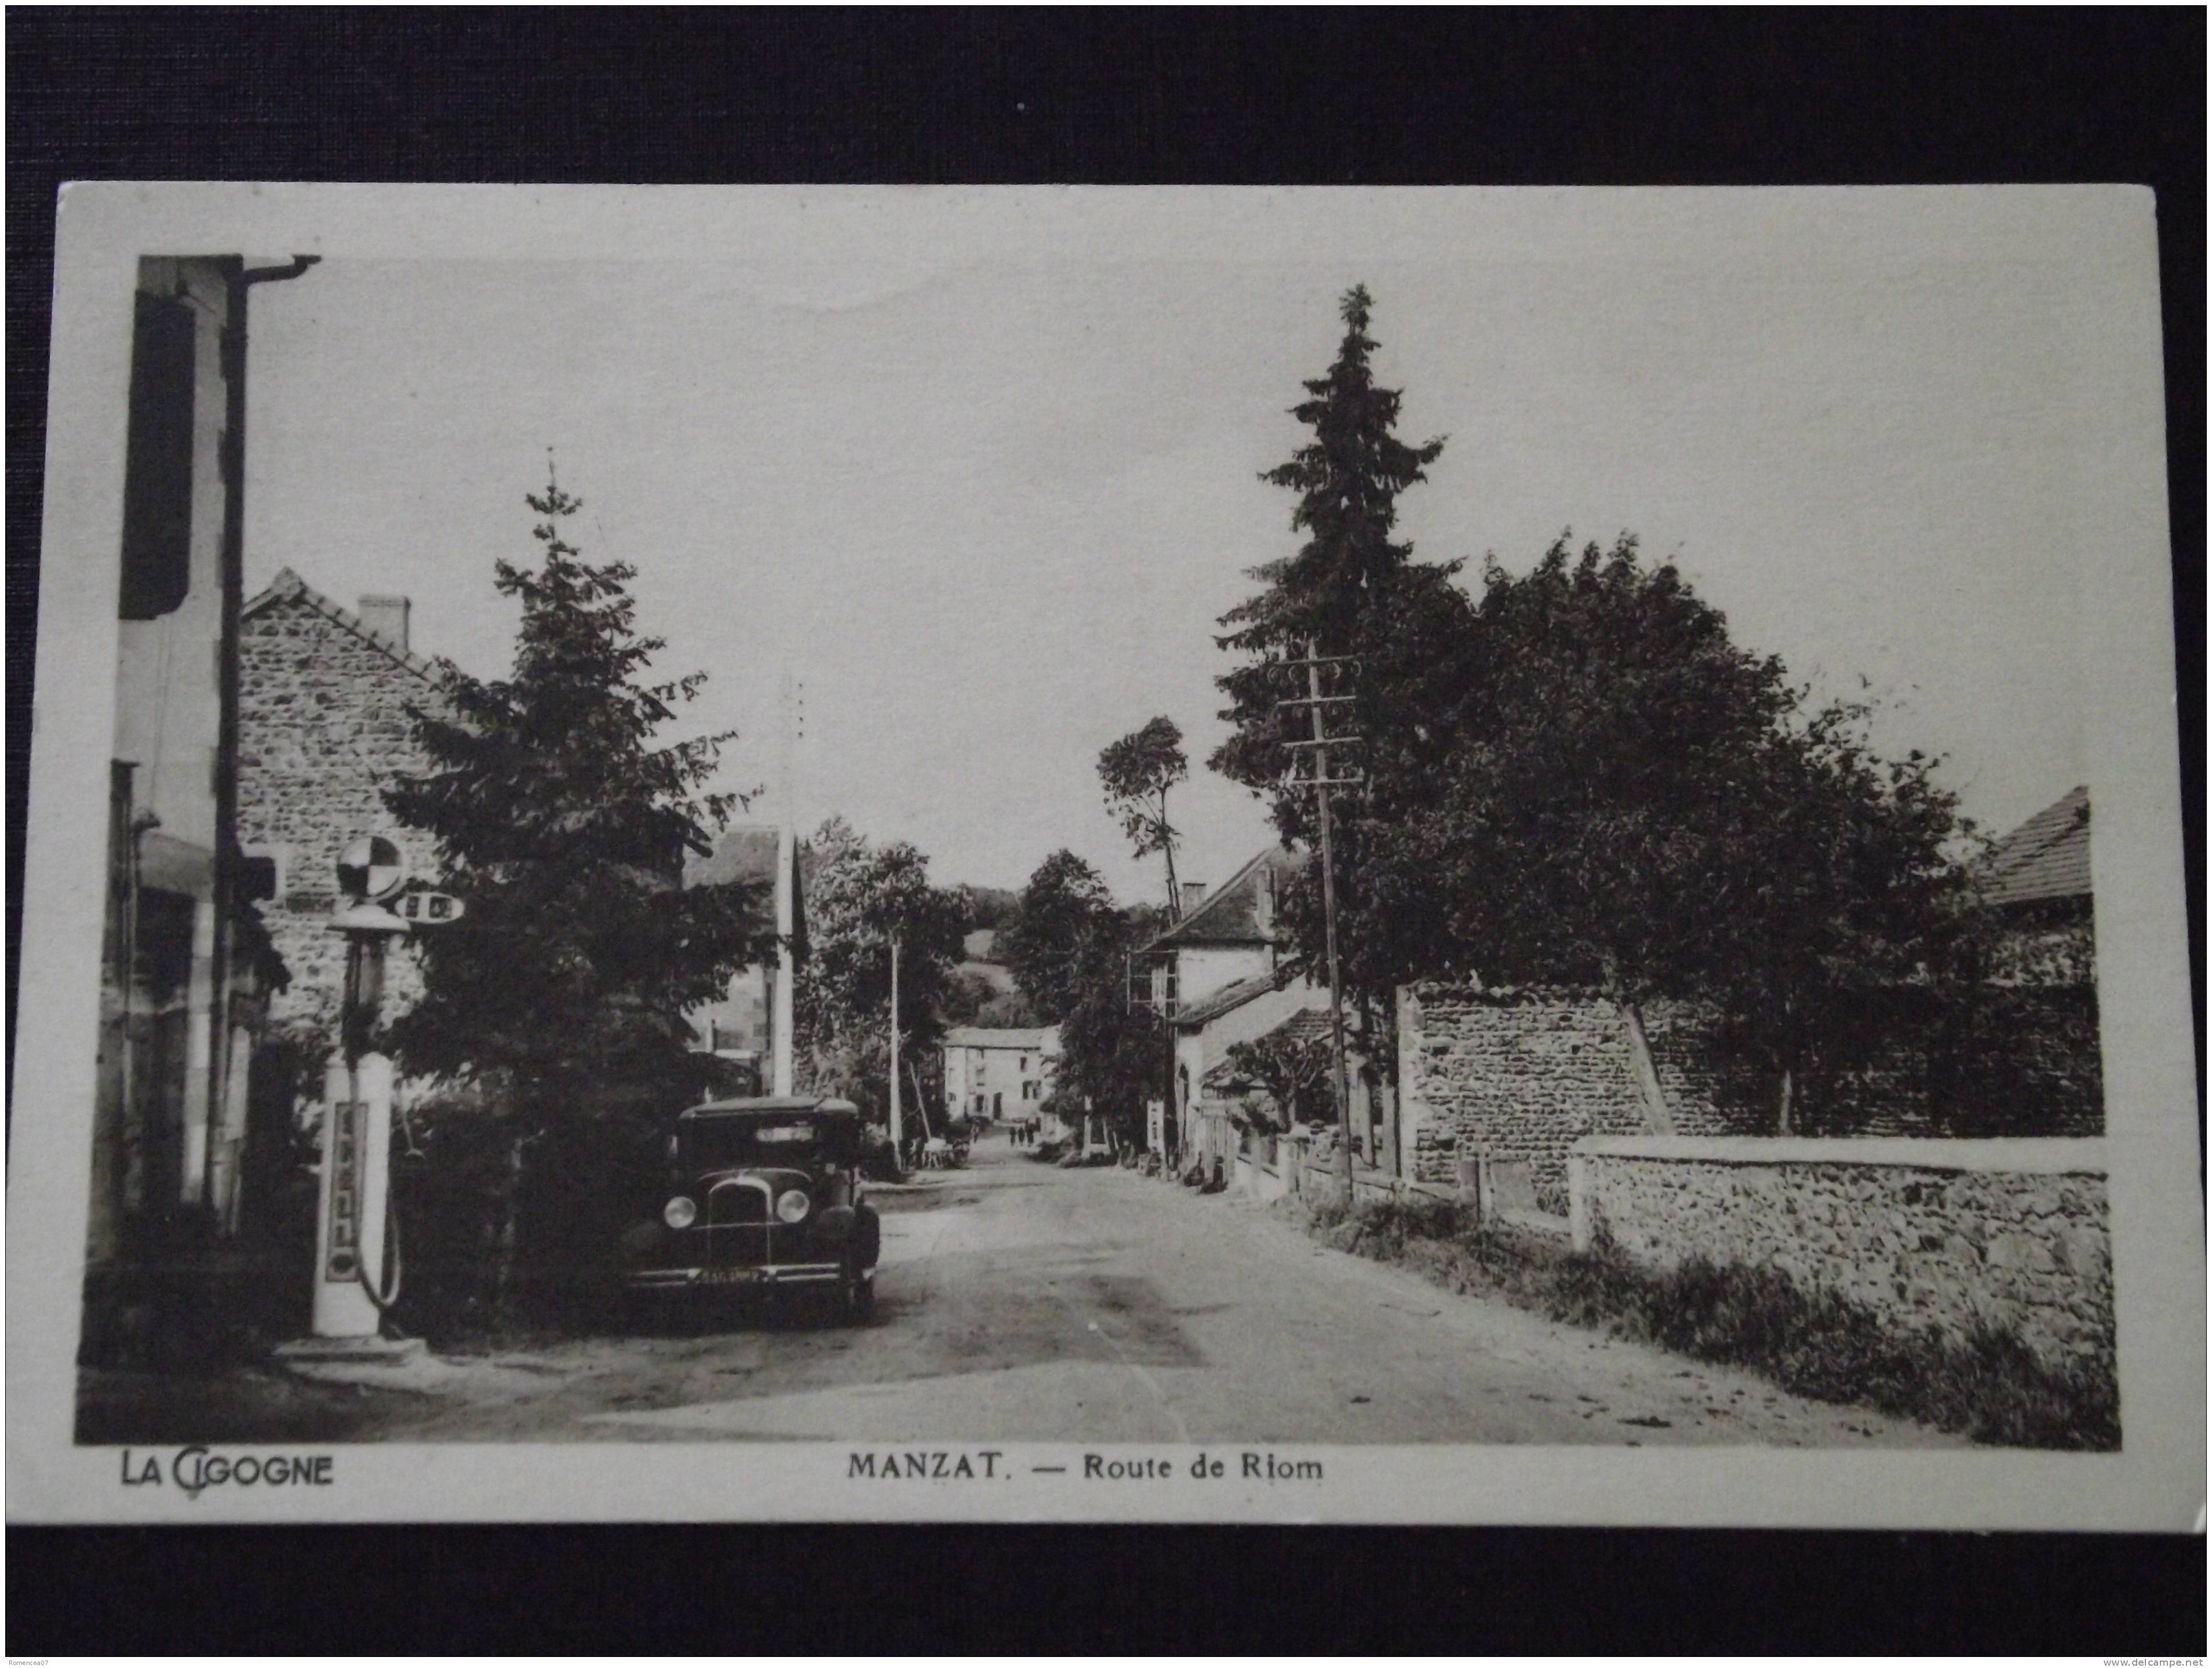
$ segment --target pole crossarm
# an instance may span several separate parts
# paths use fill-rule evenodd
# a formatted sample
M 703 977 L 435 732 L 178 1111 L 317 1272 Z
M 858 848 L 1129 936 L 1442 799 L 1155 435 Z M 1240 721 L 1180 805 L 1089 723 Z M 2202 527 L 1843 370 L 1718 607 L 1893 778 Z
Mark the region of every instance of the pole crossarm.
M 1335 735 L 1316 739 L 1286 740 L 1281 745 L 1291 749 L 1327 748 L 1330 746 L 1362 745 L 1364 738 L 1356 735 Z
M 1329 794 L 1322 792 L 1316 800 L 1329 995 L 1330 1031 L 1337 1101 L 1339 1141 L 1346 1208 L 1354 1202 L 1349 1069 L 1346 1057 L 1337 927 L 1337 902 L 1334 866 L 1334 838 Z M 1287 663 L 1303 665 L 1307 681 L 1305 704 L 1310 715 L 1311 740 L 1287 745 L 1314 748 L 1316 770 L 1313 778 L 1299 778 L 1293 768 L 1286 785 L 1302 788 L 1356 785 L 1364 778 L 1328 776 L 1328 746 L 1355 743 L 1357 737 L 1331 738 L 1325 729 L 1323 708 L 1333 701 L 1322 692 L 1322 665 L 1354 661 L 1355 656 L 1322 657 L 1316 641 L 1309 640 L 1304 661 Z

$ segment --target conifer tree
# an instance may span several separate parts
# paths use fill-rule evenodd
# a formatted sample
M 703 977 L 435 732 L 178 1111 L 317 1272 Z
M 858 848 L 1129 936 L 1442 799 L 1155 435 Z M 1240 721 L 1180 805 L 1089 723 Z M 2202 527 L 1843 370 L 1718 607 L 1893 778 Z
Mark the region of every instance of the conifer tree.
M 1262 479 L 1297 494 L 1291 527 L 1307 536 L 1297 552 L 1251 570 L 1263 588 L 1222 618 L 1218 645 L 1243 659 L 1218 681 L 1231 703 L 1220 715 L 1233 728 L 1209 764 L 1267 800 L 1285 843 L 1317 847 L 1314 792 L 1286 786 L 1297 754 L 1284 743 L 1307 736 L 1304 709 L 1280 709 L 1279 702 L 1308 693 L 1303 672 L 1291 667 L 1309 652 L 1357 659 L 1328 671 L 1323 687 L 1352 701 L 1327 709 L 1330 732 L 1361 736 L 1359 751 L 1334 757 L 1367 776 L 1368 788 L 1334 799 L 1340 964 L 1348 994 L 1366 1020 L 1387 1015 L 1390 989 L 1420 969 L 1431 953 L 1419 912 L 1382 907 L 1364 882 L 1373 830 L 1401 823 L 1430 793 L 1451 731 L 1455 657 L 1463 652 L 1468 601 L 1452 581 L 1461 564 L 1416 563 L 1411 543 L 1395 537 L 1398 498 L 1443 451 L 1442 437 L 1412 446 L 1395 435 L 1402 393 L 1375 382 L 1369 291 L 1357 285 L 1340 302 L 1346 332 L 1328 372 L 1304 384 L 1309 397 L 1291 411 L 1312 438 Z M 1324 966 L 1319 865 L 1310 862 L 1284 897 L 1284 922 L 1311 969 Z
M 413 710 L 414 729 L 429 768 L 389 787 L 386 802 L 400 822 L 435 837 L 441 886 L 465 904 L 463 919 L 421 935 L 425 992 L 391 1027 L 390 1040 L 407 1072 L 473 1081 L 514 1123 L 517 1154 L 542 1139 L 561 1163 L 592 1172 L 611 1146 L 588 1137 L 595 1127 L 664 1113 L 700 1087 L 687 1011 L 720 995 L 737 971 L 774 953 L 773 922 L 763 882 L 684 887 L 685 852 L 706 855 L 739 800 L 707 790 L 728 734 L 661 742 L 659 734 L 699 691 L 705 673 L 653 684 L 645 675 L 664 642 L 636 634 L 627 563 L 587 563 L 562 531 L 581 504 L 550 472 L 544 494 L 527 496 L 543 558 L 534 569 L 497 561 L 495 585 L 521 608 L 511 676 L 486 681 L 443 665 L 439 705 Z

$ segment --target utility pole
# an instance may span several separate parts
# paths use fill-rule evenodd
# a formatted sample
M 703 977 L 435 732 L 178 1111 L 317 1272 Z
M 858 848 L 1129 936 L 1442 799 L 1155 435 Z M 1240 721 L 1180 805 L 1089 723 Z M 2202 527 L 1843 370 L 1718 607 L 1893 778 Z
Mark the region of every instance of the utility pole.
M 776 800 L 781 802 L 776 830 L 775 923 L 777 947 L 771 994 L 769 1093 L 785 1098 L 794 1093 L 795 970 L 794 942 L 797 929 L 798 804 L 798 756 L 804 733 L 804 687 L 786 671 L 779 686 L 781 740 Z
M 902 1104 L 899 1070 L 898 977 L 900 942 L 895 934 L 890 940 L 890 1007 L 889 1111 L 890 1131 L 895 1154 L 902 1154 Z
M 1309 708 L 1311 739 L 1285 743 L 1291 749 L 1312 749 L 1316 764 L 1311 776 L 1299 776 L 1293 764 L 1291 777 L 1299 786 L 1316 789 L 1325 911 L 1325 939 L 1330 1003 L 1331 1032 L 1339 1115 L 1339 1138 L 1347 1209 L 1354 1202 L 1348 1068 L 1346 1051 L 1337 938 L 1330 788 L 1359 784 L 1364 776 L 1332 777 L 1329 774 L 1329 747 L 1357 745 L 1362 739 L 1355 735 L 1329 735 L 1322 713 L 1325 706 L 1351 703 L 1352 696 L 1322 694 L 1320 669 L 1322 665 L 1352 663 L 1356 656 L 1320 656 L 1316 642 L 1309 638 L 1305 661 L 1287 664 L 1304 666 L 1307 697 L 1279 702 L 1279 708 Z

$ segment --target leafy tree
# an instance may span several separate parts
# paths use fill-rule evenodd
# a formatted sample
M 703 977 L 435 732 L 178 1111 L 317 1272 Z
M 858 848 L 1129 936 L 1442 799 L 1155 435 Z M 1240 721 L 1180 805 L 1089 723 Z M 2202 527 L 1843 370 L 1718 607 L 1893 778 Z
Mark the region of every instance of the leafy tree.
M 1003 888 L 969 886 L 961 889 L 968 902 L 969 917 L 971 928 L 1000 930 L 1009 925 L 1018 905 L 1019 892 Z
M 1790 1134 L 1801 1105 L 1818 1104 L 1818 1087 L 1864 1063 L 1895 1038 L 1901 997 L 1933 1015 L 1939 1027 L 1962 1020 L 1986 922 L 1973 908 L 1970 870 L 1959 854 L 1976 849 L 1976 831 L 1933 775 L 1938 761 L 1914 750 L 1899 762 L 1878 758 L 1863 734 L 1869 710 L 1863 703 L 1836 703 L 1793 723 L 1772 739 L 1735 852 L 1735 885 L 1699 985 L 1719 1003 L 1735 1034 L 1777 1082 L 1777 1129 Z
M 958 891 L 930 885 L 926 855 L 908 842 L 878 847 L 833 817 L 810 838 L 809 958 L 793 988 L 798 1044 L 810 1062 L 814 1087 L 852 1099 L 878 1123 L 889 1117 L 890 943 L 899 942 L 899 1027 L 903 1098 L 942 1109 L 941 1062 L 936 1050 L 952 974 L 963 958 L 969 908 Z
M 1303 1121 L 1327 1121 L 1334 1117 L 1333 1066 L 1331 1050 L 1326 1037 L 1302 1036 L 1279 1026 L 1255 1040 L 1231 1044 L 1225 1056 L 1233 1073 L 1261 1088 L 1268 1097 L 1275 1114 L 1273 1127 L 1280 1131 Z
M 1721 613 L 1697 597 L 1670 563 L 1647 568 L 1626 535 L 1607 552 L 1590 544 L 1575 558 L 1564 539 L 1524 577 L 1491 565 L 1466 643 L 1455 658 L 1454 742 L 1428 805 L 1370 831 L 1369 896 L 1414 916 L 1434 955 L 1428 971 L 1601 986 L 1626 1017 L 1638 1080 L 1654 1127 L 1669 1128 L 1669 1112 L 1644 1033 L 1643 1005 L 1657 995 L 1711 998 L 1780 1082 L 1778 1122 L 1787 1129 L 1810 1061 L 1834 1068 L 1875 1046 L 1868 993 L 1932 975 L 1964 877 L 1948 848 L 1960 830 L 1954 801 L 1936 785 L 1923 755 L 1886 764 L 1867 749 L 1859 706 L 1809 710 L 1779 661 L 1735 646 Z
M 1144 1012 L 1131 1010 L 1127 995 L 1127 953 L 1168 923 L 1164 912 L 1140 908 L 1103 916 L 1076 945 L 1069 987 L 1074 997 L 1059 1018 L 1061 1052 L 1054 1076 L 1054 1100 L 1063 1117 L 1073 1123 L 1087 1110 L 1100 1116 L 1124 1142 L 1141 1142 L 1146 1101 L 1164 1095 L 1167 1055 L 1159 1023 Z
M 1006 959 L 1039 1020 L 1060 1026 L 1060 1054 L 1054 1076 L 1056 1106 L 1073 1123 L 1088 1106 L 1127 1141 L 1139 1138 L 1145 1100 L 1162 1094 L 1166 1056 L 1158 1023 L 1127 1004 L 1128 953 L 1165 923 L 1161 911 L 1118 909 L 1094 867 L 1064 849 L 1047 857 L 1024 886 L 1018 911 L 1001 941 Z
M 686 1012 L 721 993 L 736 971 L 773 953 L 773 924 L 761 886 L 682 886 L 684 851 L 706 852 L 738 801 L 706 791 L 727 734 L 661 743 L 659 733 L 699 691 L 704 673 L 658 684 L 642 681 L 663 642 L 635 634 L 629 563 L 587 564 L 562 531 L 581 504 L 550 478 L 544 495 L 528 496 L 543 553 L 536 569 L 495 563 L 495 587 L 522 608 L 511 677 L 480 681 L 447 664 L 440 671 L 441 706 L 412 709 L 413 730 L 429 764 L 386 790 L 393 815 L 437 840 L 443 886 L 467 905 L 462 922 L 420 936 L 425 986 L 420 1001 L 391 1026 L 390 1042 L 406 1071 L 483 1085 L 514 1123 L 513 1172 L 520 1178 L 526 1147 L 540 1141 L 578 1184 L 604 1183 L 623 1144 L 621 1123 L 668 1109 L 699 1087 Z M 512 1247 L 517 1226 L 510 1210 L 501 1240 Z
M 964 1026 L 988 1028 L 1032 1028 L 1047 1023 L 1020 989 L 1003 990 L 989 978 L 968 967 L 955 970 L 949 981 L 939 1017 L 946 1026 Z
M 1221 646 L 1246 658 L 1221 679 L 1233 733 L 1209 763 L 1267 798 L 1286 843 L 1316 844 L 1313 792 L 1287 786 L 1293 758 L 1276 703 L 1306 691 L 1297 661 L 1310 648 L 1352 660 L 1329 674 L 1329 731 L 1354 734 L 1364 787 L 1334 798 L 1340 975 L 1366 1032 L 1387 1026 L 1392 988 L 1412 978 L 1462 971 L 1489 978 L 1601 984 L 1626 1015 L 1638 1082 L 1655 1125 L 1669 1117 L 1642 1027 L 1642 1004 L 1659 993 L 1711 998 L 1778 1082 L 1778 1122 L 1788 1128 L 1813 1072 L 1832 1076 L 1880 1044 L 1871 993 L 1914 983 L 1940 1007 L 1960 955 L 1961 873 L 1952 849 L 1967 831 L 1922 754 L 1885 762 L 1864 741 L 1862 707 L 1813 708 L 1778 662 L 1736 648 L 1720 612 L 1697 598 L 1672 566 L 1644 567 L 1631 539 L 1572 557 L 1563 539 L 1526 577 L 1488 565 L 1479 600 L 1458 585 L 1459 563 L 1420 563 L 1393 533 L 1398 494 L 1421 479 L 1443 441 L 1412 447 L 1394 437 L 1400 395 L 1373 384 L 1367 293 L 1354 289 L 1342 304 L 1347 331 L 1336 362 L 1295 411 L 1314 439 L 1266 478 L 1299 493 L 1292 527 L 1310 535 L 1296 555 L 1254 570 L 1262 591 L 1224 617 Z M 1322 965 L 1319 868 L 1310 864 L 1284 898 L 1283 919 L 1308 966 Z M 1387 1069 L 1395 1050 L 1370 1048 Z
M 1120 941 L 1125 925 L 1103 880 L 1089 862 L 1064 849 L 1047 857 L 1024 886 L 1012 923 L 1000 940 L 999 953 L 1033 1008 L 1048 1023 L 1058 1023 L 1079 1000 L 1085 978 L 1093 971 L 1097 941 Z
M 1175 867 L 1175 848 L 1179 836 L 1168 819 L 1167 798 L 1170 788 L 1187 777 L 1188 765 L 1179 727 L 1166 716 L 1156 716 L 1139 729 L 1103 748 L 1097 764 L 1109 812 L 1116 817 L 1139 859 L 1158 851 L 1164 856 L 1170 917 L 1180 915 L 1180 902 Z

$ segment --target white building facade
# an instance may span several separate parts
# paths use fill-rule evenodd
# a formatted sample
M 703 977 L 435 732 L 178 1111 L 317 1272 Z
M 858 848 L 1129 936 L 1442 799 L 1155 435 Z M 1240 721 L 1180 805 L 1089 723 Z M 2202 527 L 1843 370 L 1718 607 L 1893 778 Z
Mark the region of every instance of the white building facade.
M 1060 1046 L 1057 1026 L 1030 1028 L 956 1027 L 946 1033 L 942 1044 L 945 1103 L 951 1114 L 978 1121 L 1009 1122 L 1044 1119 L 1043 1105 L 1050 1094 Z

